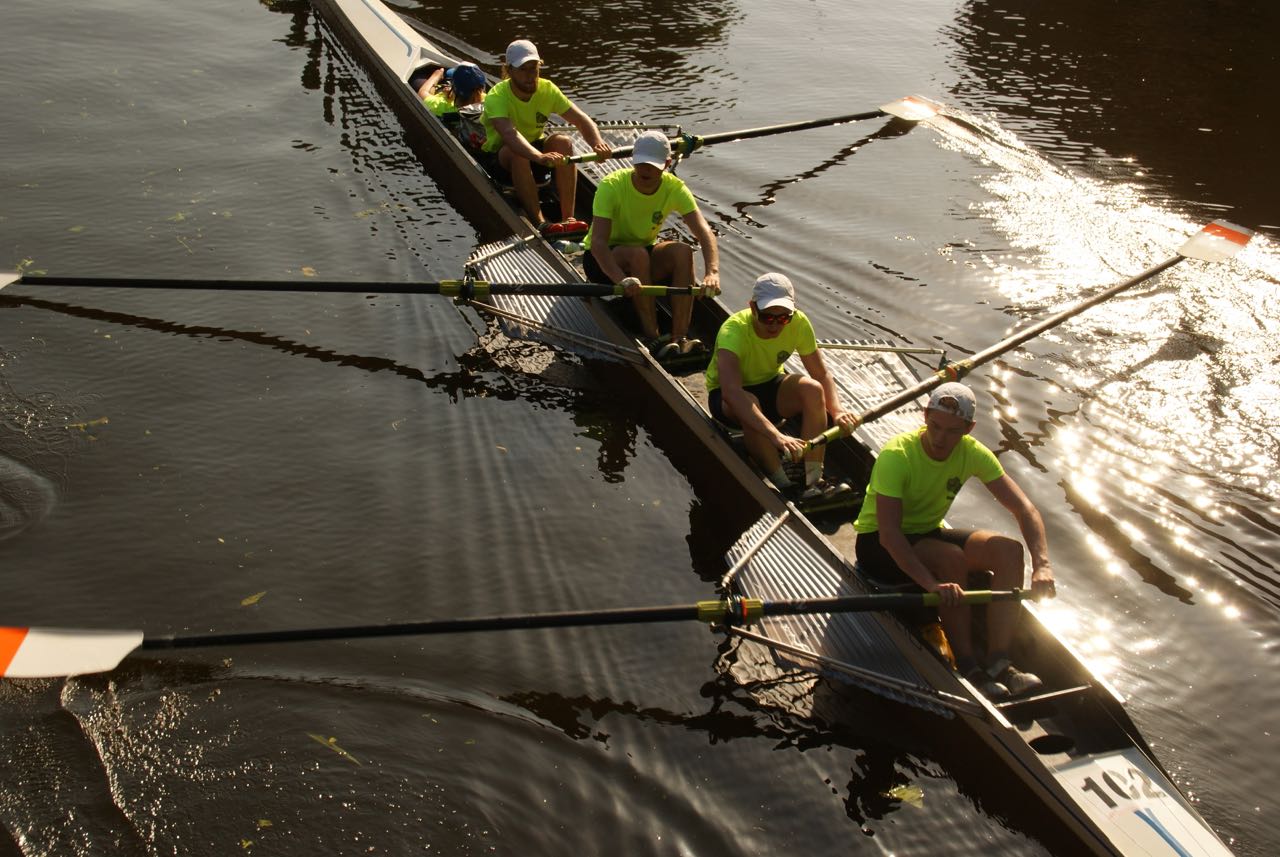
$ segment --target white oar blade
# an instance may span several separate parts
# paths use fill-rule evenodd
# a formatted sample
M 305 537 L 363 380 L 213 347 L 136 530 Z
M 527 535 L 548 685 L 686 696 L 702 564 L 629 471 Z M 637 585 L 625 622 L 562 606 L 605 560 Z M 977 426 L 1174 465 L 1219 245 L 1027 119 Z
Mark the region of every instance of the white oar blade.
M 18 281 L 21 279 L 21 275 L 15 272 L 0 272 L 0 289 Z
M 0 627 L 0 678 L 44 678 L 110 671 L 143 642 L 143 631 L 102 631 L 48 628 L 22 628 Z
M 1185 242 L 1177 252 L 1182 256 L 1210 262 L 1224 261 L 1231 258 L 1246 245 L 1255 232 L 1224 220 L 1215 220 Z
M 879 109 L 885 113 L 897 118 L 913 122 L 921 121 L 930 118 L 940 112 L 943 106 L 939 103 L 919 95 L 913 95 L 882 105 Z

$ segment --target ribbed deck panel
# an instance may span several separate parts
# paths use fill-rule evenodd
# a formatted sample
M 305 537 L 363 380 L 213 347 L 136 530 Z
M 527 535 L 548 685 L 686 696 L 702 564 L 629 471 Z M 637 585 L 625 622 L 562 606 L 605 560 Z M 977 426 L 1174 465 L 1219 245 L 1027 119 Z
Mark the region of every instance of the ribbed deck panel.
M 834 379 L 846 408 L 855 413 L 862 413 L 917 383 L 917 379 L 898 353 L 822 348 L 823 360 Z M 909 406 L 904 406 L 880 419 L 859 427 L 854 434 L 869 449 L 878 450 L 893 436 L 922 425 L 919 411 Z M 803 372 L 803 365 L 794 354 L 785 364 L 789 372 Z M 824 340 L 820 346 L 830 343 L 867 345 L 872 343 L 853 343 L 848 340 Z M 925 403 L 921 397 L 920 407 Z
M 835 615 L 786 616 L 767 618 L 761 622 L 765 635 L 809 649 L 814 653 L 918 687 L 922 695 L 931 693 L 928 683 L 901 654 L 903 636 L 893 637 L 873 614 L 848 613 Z M 795 532 L 788 521 L 759 548 L 737 576 L 737 588 L 743 595 L 768 600 L 800 599 L 864 594 L 864 590 L 854 583 L 852 574 L 832 564 Z M 841 681 L 854 684 L 876 693 L 947 717 L 953 714 L 947 707 L 931 704 L 927 698 L 903 694 L 886 685 L 861 680 L 844 672 L 824 669 L 823 673 Z M 766 513 L 726 554 L 731 565 L 737 562 L 760 540 L 777 518 Z M 812 664 L 775 651 L 775 657 L 782 666 L 812 668 Z

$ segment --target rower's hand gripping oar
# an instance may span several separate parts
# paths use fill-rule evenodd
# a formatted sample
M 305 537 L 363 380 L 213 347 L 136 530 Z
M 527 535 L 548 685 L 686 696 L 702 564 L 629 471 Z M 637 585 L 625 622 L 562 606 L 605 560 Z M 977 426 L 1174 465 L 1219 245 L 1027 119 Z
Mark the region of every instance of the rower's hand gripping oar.
M 917 122 L 931 117 L 941 110 L 941 105 L 922 96 L 915 95 L 896 100 L 873 110 L 840 116 L 802 121 L 700 136 L 685 134 L 671 140 L 673 154 L 683 156 L 709 145 L 835 125 L 887 116 L 911 122 Z M 571 156 L 565 160 L 572 163 L 580 163 L 604 160 L 599 154 L 592 152 Z M 630 157 L 633 153 L 633 146 L 615 148 L 607 158 L 616 159 Z
M 254 280 L 170 279 L 93 277 L 25 276 L 14 273 L 0 273 L 0 289 L 10 285 L 23 286 L 195 290 L 378 294 L 435 294 L 464 300 L 495 295 L 594 297 L 622 296 L 625 291 L 621 285 L 591 283 L 496 283 L 469 279 L 419 283 L 385 282 L 347 282 L 300 280 Z M 702 287 L 679 287 L 642 284 L 640 294 L 654 296 L 685 295 L 704 296 Z
M 892 593 L 839 597 L 768 601 L 735 597 L 697 602 L 696 604 L 434 620 L 376 625 L 217 634 L 178 635 L 147 637 L 140 631 L 125 631 L 0 627 L 0 678 L 47 678 L 110 671 L 135 649 L 151 650 L 470 632 L 651 623 L 694 620 L 715 625 L 745 625 L 770 616 L 859 612 L 938 606 L 940 599 L 936 593 Z M 1030 598 L 1029 590 L 973 591 L 963 593 L 964 602 L 974 604 Z
M 1210 223 L 1186 241 L 1174 256 L 1121 283 L 1108 288 L 1013 335 L 968 358 L 948 365 L 911 388 L 906 389 L 856 417 L 854 422 L 847 430 L 839 426 L 833 426 L 818 436 L 806 442 L 804 452 L 837 439 L 862 425 L 880 418 L 944 383 L 962 379 L 979 366 L 1009 351 L 1043 332 L 1128 289 L 1151 278 L 1188 258 L 1214 262 L 1230 259 L 1247 244 L 1254 232 L 1226 221 L 1218 220 Z

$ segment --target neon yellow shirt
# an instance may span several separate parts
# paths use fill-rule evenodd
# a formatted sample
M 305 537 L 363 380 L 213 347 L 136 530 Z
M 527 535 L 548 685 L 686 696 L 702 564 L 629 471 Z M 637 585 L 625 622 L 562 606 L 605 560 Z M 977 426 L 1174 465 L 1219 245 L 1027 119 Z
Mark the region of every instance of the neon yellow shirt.
M 539 78 L 535 92 L 528 101 L 523 101 L 512 91 L 510 80 L 504 80 L 494 86 L 488 93 L 484 101 L 483 123 L 487 135 L 482 151 L 495 153 L 502 145 L 502 139 L 492 124 L 492 118 L 505 118 L 511 121 L 522 136 L 532 143 L 542 138 L 545 125 L 551 113 L 561 114 L 573 107 L 572 103 L 555 84 L 544 78 Z
M 805 357 L 817 350 L 816 338 L 810 322 L 802 312 L 796 310 L 790 323 L 784 326 L 778 337 L 764 340 L 755 333 L 752 311 L 749 307 L 730 316 L 722 325 L 716 337 L 715 348 L 706 372 L 707 390 L 719 389 L 720 384 L 717 361 L 719 351 L 726 350 L 736 354 L 738 358 L 744 387 L 763 383 L 782 373 L 782 364 L 794 351 Z
M 457 109 L 450 100 L 446 96 L 435 93 L 430 93 L 422 99 L 423 103 L 434 116 L 441 117 L 449 113 L 456 113 Z
M 424 104 L 432 114 L 438 117 L 442 117 L 448 114 L 457 113 L 460 111 L 447 96 L 436 93 L 431 93 L 422 99 Z M 482 94 L 481 101 L 485 101 L 485 96 Z
M 607 218 L 611 221 L 609 245 L 648 246 L 654 244 L 667 216 L 674 211 L 684 217 L 697 209 L 696 201 L 685 183 L 678 176 L 664 172 L 658 189 L 652 194 L 641 193 L 632 182 L 634 168 L 625 168 L 609 175 L 600 182 L 595 194 L 592 210 L 593 216 Z M 585 249 L 590 250 L 592 234 L 590 229 L 582 243 Z
M 923 448 L 922 437 L 925 430 L 923 426 L 918 429 L 899 434 L 887 443 L 876 459 L 860 513 L 854 524 L 856 533 L 877 532 L 876 497 L 880 494 L 901 499 L 903 506 L 902 533 L 917 534 L 928 532 L 939 527 L 964 483 L 973 475 L 986 484 L 1005 474 L 997 458 L 987 447 L 969 435 L 964 436 L 945 461 L 937 461 L 929 457 Z

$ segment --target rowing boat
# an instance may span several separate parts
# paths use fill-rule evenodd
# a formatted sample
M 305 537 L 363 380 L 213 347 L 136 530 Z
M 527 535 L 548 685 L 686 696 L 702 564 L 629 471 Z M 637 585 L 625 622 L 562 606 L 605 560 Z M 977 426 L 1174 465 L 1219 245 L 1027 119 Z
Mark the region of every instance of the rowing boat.
M 1045 687 L 1033 697 L 993 704 L 954 671 L 908 618 L 879 614 L 780 617 L 730 632 L 766 648 L 787 664 L 800 664 L 964 724 L 1077 839 L 1069 851 L 1108 855 L 1224 855 L 1230 852 L 1177 788 L 1124 709 L 1121 697 L 1027 606 L 1019 628 L 1014 660 L 1045 679 Z M 732 567 L 721 584 L 759 598 L 834 596 L 867 592 L 853 562 L 852 527 L 824 522 L 822 528 L 766 484 L 707 413 L 700 373 L 660 364 L 618 318 L 614 302 L 573 298 L 536 299 L 518 295 L 491 299 L 484 307 L 520 330 L 572 340 L 575 349 L 625 359 L 687 433 L 684 441 L 706 451 L 724 479 L 757 505 L 763 514 L 727 555 Z M 421 104 L 408 81 L 424 67 L 455 64 L 459 60 L 428 39 L 416 25 L 376 0 L 314 0 L 331 27 L 360 58 L 401 119 L 429 169 L 449 192 L 449 182 L 461 182 L 458 206 L 491 240 L 471 258 L 471 275 L 512 282 L 581 281 L 582 273 L 569 259 L 538 237 L 531 225 L 491 182 L 461 142 Z M 887 351 L 830 350 L 828 364 L 848 403 L 871 403 L 911 385 L 914 377 L 899 355 Z M 900 423 L 863 425 L 853 440 L 831 444 L 828 471 L 864 485 L 878 444 L 904 426 Z M 730 311 L 716 299 L 698 300 L 693 326 L 709 342 Z M 577 216 L 587 218 L 598 171 L 581 169 Z

